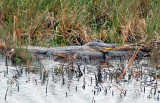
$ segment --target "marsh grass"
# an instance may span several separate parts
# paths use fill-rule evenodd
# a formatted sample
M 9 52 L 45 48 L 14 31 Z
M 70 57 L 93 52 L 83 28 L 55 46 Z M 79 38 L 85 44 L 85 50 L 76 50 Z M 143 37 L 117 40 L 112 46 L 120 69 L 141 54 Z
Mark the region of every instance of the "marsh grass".
M 81 45 L 85 43 L 90 41 L 99 39 L 105 42 L 109 43 L 113 43 L 124 44 L 130 42 L 139 42 L 147 40 L 159 40 L 160 36 L 159 32 L 160 22 L 160 3 L 156 0 L 39 0 L 0 0 L 0 38 L 4 39 L 9 42 L 10 45 L 33 45 L 44 46 L 51 47 L 49 46 L 68 45 Z

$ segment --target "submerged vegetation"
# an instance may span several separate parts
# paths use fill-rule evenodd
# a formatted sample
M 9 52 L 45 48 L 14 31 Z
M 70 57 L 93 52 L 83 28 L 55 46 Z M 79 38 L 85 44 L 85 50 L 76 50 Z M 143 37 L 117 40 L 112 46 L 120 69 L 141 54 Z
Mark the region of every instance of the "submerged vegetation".
M 1 42 L 7 42 L 8 45 L 16 46 L 19 45 L 37 45 L 51 47 L 49 46 L 68 45 L 81 45 L 92 40 L 101 40 L 108 43 L 112 43 L 123 44 L 129 42 L 141 42 L 145 40 L 159 40 L 160 14 L 160 2 L 157 0 L 40 0 L 0 0 L 0 34 Z

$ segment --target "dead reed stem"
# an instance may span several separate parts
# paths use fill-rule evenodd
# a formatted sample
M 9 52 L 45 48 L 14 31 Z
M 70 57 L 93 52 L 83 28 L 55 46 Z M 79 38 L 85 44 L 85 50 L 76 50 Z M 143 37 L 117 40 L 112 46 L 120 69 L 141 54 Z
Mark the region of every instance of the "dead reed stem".
M 8 86 L 6 92 L 5 97 L 5 101 L 6 101 L 8 90 Z
M 62 0 L 60 0 L 62 13 L 62 26 L 64 31 L 64 26 L 65 28 L 64 23 L 64 19 L 63 21 L 65 14 L 64 16 L 63 4 Z
M 121 89 L 117 86 L 119 85 L 113 84 L 114 86 L 118 88 L 121 92 L 122 93 L 125 95 L 125 91 L 124 93 L 123 89 Z
M 48 85 L 48 81 L 47 79 L 46 90 L 46 95 L 47 93 L 47 89 Z
M 30 69 L 30 61 L 28 59 L 27 64 L 27 71 L 29 75 Z
M 20 44 L 21 42 L 21 36 L 20 31 L 18 27 L 18 21 L 16 16 L 14 16 L 14 24 L 13 37 L 13 41 L 16 41 L 17 40 L 17 36 L 18 34 L 18 40 Z M 17 32 L 17 35 L 16 34 Z
M 132 64 L 138 53 L 144 44 L 142 44 L 137 51 L 136 50 L 130 59 L 128 64 L 126 68 L 123 72 L 118 79 L 118 82 L 120 82 L 126 72 L 130 66 Z
M 157 88 L 157 72 L 156 75 L 156 83 L 155 88 Z
M 5 60 L 7 69 L 7 75 L 8 73 L 8 56 L 6 54 L 6 62 Z
M 13 41 L 16 41 L 16 16 L 14 16 L 14 24 L 13 37 Z
M 21 44 L 21 36 L 20 31 L 17 25 L 17 31 L 19 44 Z

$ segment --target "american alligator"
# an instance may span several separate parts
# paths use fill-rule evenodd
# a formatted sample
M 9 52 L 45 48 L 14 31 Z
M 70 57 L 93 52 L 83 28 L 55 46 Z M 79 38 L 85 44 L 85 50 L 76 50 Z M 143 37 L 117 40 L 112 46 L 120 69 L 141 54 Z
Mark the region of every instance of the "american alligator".
M 91 41 L 93 42 L 89 42 L 85 44 L 82 46 L 74 46 L 58 47 L 53 48 L 37 47 L 29 46 L 26 48 L 28 52 L 34 53 L 37 54 L 44 54 L 49 56 L 53 55 L 54 56 L 65 57 L 70 55 L 71 54 L 72 54 L 77 57 L 83 56 L 87 56 L 89 55 L 102 57 L 104 55 L 103 53 L 113 49 L 115 48 L 115 44 L 108 44 L 104 43 L 101 41 Z
M 94 58 L 107 58 L 111 59 L 112 58 L 117 59 L 124 58 L 124 59 L 132 56 L 134 52 L 132 51 L 116 51 L 114 50 L 116 46 L 115 44 L 108 44 L 104 43 L 101 41 L 92 41 L 87 43 L 82 46 L 74 46 L 58 47 L 53 48 L 37 47 L 29 46 L 25 49 L 27 49 L 29 53 L 30 52 L 37 54 L 43 54 L 49 56 L 54 56 L 63 57 L 67 58 L 66 57 L 71 55 L 76 58 L 85 58 L 89 59 Z M 138 57 L 143 57 L 144 55 L 142 53 L 138 53 Z

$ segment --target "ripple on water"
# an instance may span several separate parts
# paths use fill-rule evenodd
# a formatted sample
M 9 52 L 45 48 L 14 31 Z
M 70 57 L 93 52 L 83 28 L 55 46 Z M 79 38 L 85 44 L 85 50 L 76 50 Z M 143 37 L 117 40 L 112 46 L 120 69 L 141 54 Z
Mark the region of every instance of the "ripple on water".
M 32 66 L 36 65 L 39 69 L 35 69 L 39 72 L 32 72 L 28 73 L 24 70 L 22 70 L 23 72 L 21 76 L 16 79 L 13 78 L 16 74 L 17 67 L 15 67 L 11 65 L 9 65 L 9 74 L 7 74 L 4 78 L 4 73 L 0 72 L 0 103 L 4 103 L 5 102 L 4 98 L 6 93 L 7 86 L 9 89 L 8 88 L 7 102 L 10 103 L 29 103 L 33 102 L 38 103 L 94 103 L 93 100 L 96 103 L 142 103 L 140 102 L 147 103 L 159 103 L 159 101 L 157 101 L 158 92 L 157 90 L 156 96 L 155 94 L 150 92 L 151 88 L 153 88 L 153 84 L 152 86 L 146 86 L 145 89 L 145 93 L 144 90 L 144 84 L 142 87 L 140 82 L 145 80 L 145 77 L 143 77 L 137 81 L 136 76 L 129 81 L 122 83 L 121 83 L 117 86 L 120 88 L 116 87 L 115 79 L 114 79 L 111 84 L 111 81 L 109 81 L 109 74 L 107 79 L 104 79 L 105 77 L 104 78 L 105 72 L 102 76 L 103 80 L 102 83 L 98 84 L 99 88 L 101 88 L 101 90 L 97 89 L 96 85 L 95 74 L 96 73 L 97 75 L 97 66 L 95 65 L 82 65 L 80 69 L 81 69 L 82 73 L 85 66 L 86 66 L 91 69 L 89 70 L 86 69 L 85 75 L 84 73 L 82 77 L 77 78 L 75 73 L 71 76 L 70 76 L 65 72 L 66 73 L 63 78 L 65 83 L 63 85 L 62 82 L 62 75 L 58 74 L 56 76 L 53 69 L 63 65 L 59 62 L 54 61 L 50 59 L 42 59 L 41 62 L 44 67 L 43 68 L 41 72 L 45 70 L 49 70 L 48 78 L 45 80 L 48 80 L 48 86 L 46 81 L 45 84 L 42 84 L 40 78 L 40 74 L 38 63 L 33 63 Z M 110 63 L 114 66 L 110 68 L 105 68 L 105 71 L 109 73 L 109 72 L 113 72 L 113 70 L 118 68 L 121 66 L 125 66 L 122 68 L 126 68 L 128 61 L 124 61 L 122 62 L 118 61 L 110 60 Z M 147 68 L 151 68 L 148 60 L 143 60 L 139 62 L 143 69 Z M 5 60 L 4 58 L 0 57 L 0 71 L 6 71 Z M 120 92 L 119 88 L 124 90 L 126 91 L 126 96 L 125 96 Z M 138 67 L 136 66 L 131 66 L 130 71 L 136 72 L 134 68 Z M 158 80 L 158 91 L 160 87 L 160 80 Z M 17 86 L 16 82 L 19 86 L 19 93 Z M 126 74 L 126 79 L 128 78 L 128 74 Z M 148 69 L 144 72 L 148 73 Z M 9 85 L 6 81 L 10 81 Z M 77 67 L 78 66 L 75 66 L 75 71 Z M 85 83 L 85 89 L 83 86 Z M 150 94 L 151 98 L 148 98 Z M 107 89 L 107 92 L 104 91 Z M 92 81 L 91 83 L 91 79 L 92 77 Z M 13 90 L 11 93 L 11 89 Z M 147 80 L 148 81 L 151 79 Z

